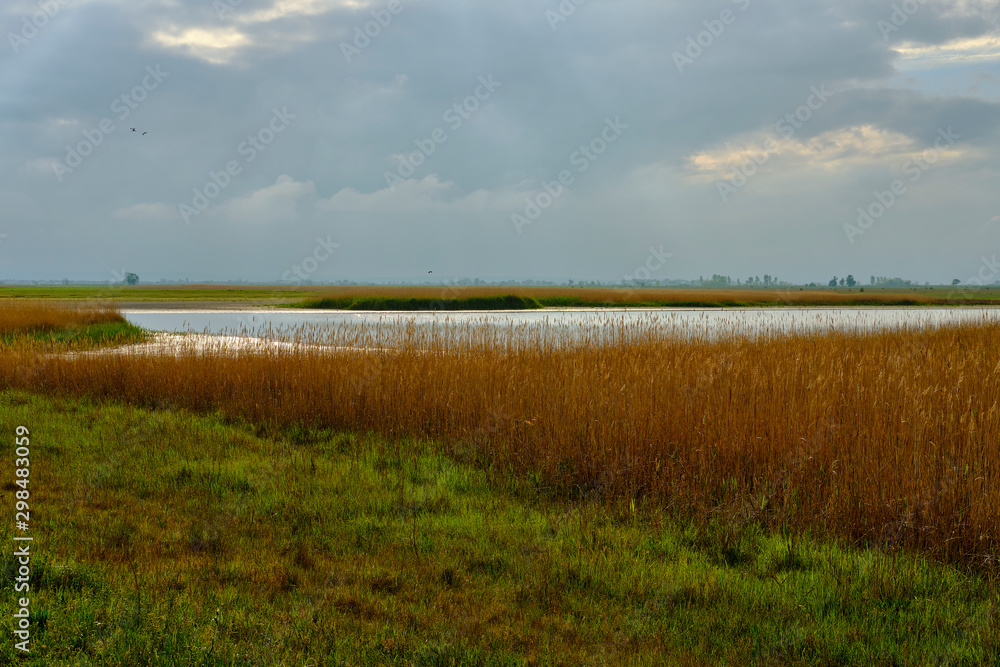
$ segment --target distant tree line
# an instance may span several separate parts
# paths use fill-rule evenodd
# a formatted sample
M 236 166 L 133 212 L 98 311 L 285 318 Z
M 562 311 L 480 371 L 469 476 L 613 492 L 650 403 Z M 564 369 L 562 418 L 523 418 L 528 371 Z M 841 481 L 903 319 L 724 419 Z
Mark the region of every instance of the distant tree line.
M 701 276 L 697 283 L 698 286 L 707 287 L 727 287 L 735 285 L 738 286 L 752 286 L 775 287 L 789 284 L 780 282 L 777 277 L 769 274 L 764 274 L 763 279 L 759 276 L 748 276 L 745 282 L 741 279 L 734 280 L 728 275 L 713 274 L 708 280 Z
M 901 287 L 910 286 L 914 284 L 912 281 L 896 277 L 897 278 L 890 278 L 883 276 L 880 277 L 872 276 L 870 278 L 870 285 L 880 287 Z
M 891 278 L 883 276 L 879 277 L 872 275 L 870 278 L 870 286 L 877 287 L 905 287 L 915 285 L 912 281 L 899 278 Z M 834 276 L 828 283 L 828 287 L 854 287 L 858 284 L 853 275 L 849 274 L 845 277 Z

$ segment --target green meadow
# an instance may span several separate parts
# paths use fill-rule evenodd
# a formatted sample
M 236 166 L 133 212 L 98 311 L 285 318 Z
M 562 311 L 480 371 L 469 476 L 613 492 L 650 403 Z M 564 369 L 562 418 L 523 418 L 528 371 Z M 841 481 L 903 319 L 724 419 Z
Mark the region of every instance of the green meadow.
M 540 487 L 538 480 L 470 466 L 460 452 L 419 441 L 392 442 L 362 434 L 294 431 L 276 432 L 162 406 L 150 409 L 5 391 L 0 394 L 0 431 L 11 434 L 19 424 L 31 430 L 32 604 L 34 625 L 31 654 L 17 657 L 10 640 L 0 648 L 3 664 L 48 665 L 610 665 L 619 664 L 1000 665 L 999 601 L 993 581 L 901 552 L 887 552 L 767 530 L 751 521 L 677 524 L 652 507 Z M 6 549 L 0 573 L 5 594 L 0 613 L 9 626 L 13 612 L 14 559 Z M 7 521 L 0 539 L 11 545 L 12 525 Z M 6 482 L 3 496 L 11 498 L 14 484 Z

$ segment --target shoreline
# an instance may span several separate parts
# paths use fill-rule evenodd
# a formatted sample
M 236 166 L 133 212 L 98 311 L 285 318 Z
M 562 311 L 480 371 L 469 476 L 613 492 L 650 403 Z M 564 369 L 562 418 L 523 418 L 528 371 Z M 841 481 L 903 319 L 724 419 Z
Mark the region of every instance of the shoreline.
M 200 313 L 207 312 L 223 314 L 263 313 L 284 315 L 321 314 L 354 315 L 363 316 L 371 315 L 484 314 L 564 313 L 583 312 L 723 312 L 774 311 L 786 312 L 799 311 L 810 312 L 825 311 L 870 311 L 881 310 L 892 311 L 913 310 L 918 311 L 939 310 L 943 311 L 976 309 L 991 310 L 1000 309 L 1000 305 L 967 304 L 945 305 L 846 305 L 730 306 L 708 307 L 701 306 L 627 307 L 554 307 L 538 309 L 498 310 L 354 310 L 314 309 L 227 304 L 215 304 L 211 302 L 201 302 L 197 304 L 168 302 L 151 304 L 117 304 L 122 313 L 153 314 Z
M 253 353 L 277 351 L 293 352 L 307 352 L 318 351 L 326 354 L 345 353 L 386 353 L 393 350 L 384 348 L 361 348 L 342 346 L 331 346 L 274 340 L 270 340 L 256 336 L 250 337 L 216 334 L 160 332 L 151 332 L 151 339 L 141 343 L 133 343 L 57 355 L 72 358 L 117 355 L 167 355 L 178 356 L 191 353 L 202 354 L 210 352 L 230 353 Z

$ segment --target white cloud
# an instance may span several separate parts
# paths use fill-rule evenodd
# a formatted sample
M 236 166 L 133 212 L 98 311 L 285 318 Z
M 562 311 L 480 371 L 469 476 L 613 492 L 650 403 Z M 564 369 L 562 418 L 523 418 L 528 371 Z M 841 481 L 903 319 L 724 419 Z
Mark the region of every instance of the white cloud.
M 928 149 L 917 145 L 916 140 L 901 133 L 889 131 L 870 125 L 864 125 L 826 132 L 810 139 L 780 138 L 766 131 L 755 133 L 738 142 L 732 142 L 688 156 L 685 167 L 693 181 L 709 182 L 728 177 L 734 170 L 755 160 L 766 163 L 760 169 L 800 172 L 804 170 L 840 171 L 877 164 L 884 164 L 897 168 L 909 160 L 919 159 Z M 974 149 L 952 146 L 934 156 L 935 163 L 955 162 L 973 153 Z M 772 150 L 766 153 L 763 148 L 769 139 L 775 142 Z
M 180 50 L 196 58 L 215 64 L 226 64 L 234 57 L 239 49 L 250 44 L 250 39 L 243 33 L 233 27 L 213 28 L 194 27 L 186 28 L 172 28 L 152 33 L 152 40 L 161 46 Z
M 282 175 L 277 178 L 275 184 L 253 192 L 248 196 L 231 200 L 225 210 L 227 218 L 234 222 L 253 223 L 288 222 L 298 218 L 296 207 L 298 201 L 301 197 L 316 192 L 313 181 L 297 182 L 289 175 Z
M 392 188 L 387 188 L 370 193 L 362 193 L 352 188 L 345 188 L 331 197 L 317 202 L 319 208 L 330 211 L 403 212 L 434 210 L 442 211 L 447 210 L 469 212 L 484 210 L 502 210 L 515 209 L 524 204 L 523 199 L 529 192 L 510 189 L 496 192 L 481 189 L 465 194 L 453 183 L 440 181 L 437 175 L 432 174 L 420 180 L 410 179 L 397 184 Z
M 900 57 L 897 64 L 901 70 L 931 69 L 935 67 L 965 65 L 987 65 L 1000 61 L 1000 35 L 985 35 L 975 38 L 965 38 L 934 45 L 927 45 L 910 42 L 905 42 L 894 48 Z
M 370 6 L 373 2 L 366 0 L 275 0 L 271 6 L 249 13 L 241 13 L 234 18 L 240 23 L 264 23 L 288 17 L 301 16 L 316 16 L 340 9 L 360 10 Z
M 201 13 L 180 22 L 175 18 L 168 24 L 155 27 L 150 32 L 150 39 L 160 47 L 180 51 L 189 56 L 212 64 L 231 65 L 242 51 L 249 48 L 266 49 L 274 51 L 289 51 L 299 44 L 332 38 L 329 32 L 316 25 L 315 18 L 337 10 L 359 11 L 375 4 L 370 0 L 275 0 L 265 7 L 253 10 L 245 4 L 234 5 L 222 0 L 212 13 Z M 360 14 L 362 22 L 372 20 L 370 15 Z M 219 26 L 219 19 L 227 23 Z M 290 24 L 289 19 L 300 19 Z

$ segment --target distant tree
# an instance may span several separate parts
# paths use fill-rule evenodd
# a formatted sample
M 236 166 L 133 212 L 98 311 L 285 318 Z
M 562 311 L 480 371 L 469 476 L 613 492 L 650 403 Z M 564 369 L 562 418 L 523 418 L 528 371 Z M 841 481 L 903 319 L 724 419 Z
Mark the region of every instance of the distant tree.
M 764 277 L 764 286 L 770 286 L 771 284 L 772 278 L 769 274 L 765 274 Z
M 870 279 L 870 284 L 871 286 L 875 286 L 876 282 L 876 279 L 874 275 L 872 275 Z
M 842 277 L 839 281 L 839 284 L 842 288 L 845 284 L 845 279 L 843 278 Z
M 849 274 L 846 279 L 846 285 L 849 287 L 853 287 L 856 285 L 856 281 L 853 276 L 854 275 Z
M 726 287 L 732 285 L 732 280 L 730 276 L 718 274 L 713 274 L 709 280 L 702 277 L 699 278 L 699 283 L 701 286 L 712 287 Z
M 961 280 L 957 279 L 953 279 L 952 284 L 954 286 L 961 284 Z
M 137 285 L 139 282 L 139 275 L 130 272 L 125 274 L 124 280 L 127 285 Z
M 876 285 L 883 287 L 901 287 L 910 286 L 913 284 L 911 281 L 896 277 L 897 278 L 891 278 L 882 276 L 880 277 L 876 277 Z
M 832 287 L 836 287 L 838 283 L 838 278 L 835 276 L 829 281 L 828 286 Z

